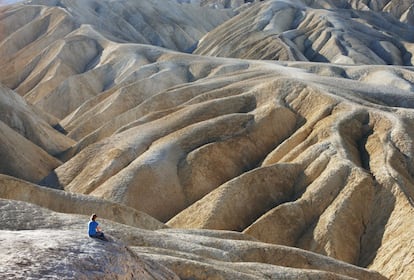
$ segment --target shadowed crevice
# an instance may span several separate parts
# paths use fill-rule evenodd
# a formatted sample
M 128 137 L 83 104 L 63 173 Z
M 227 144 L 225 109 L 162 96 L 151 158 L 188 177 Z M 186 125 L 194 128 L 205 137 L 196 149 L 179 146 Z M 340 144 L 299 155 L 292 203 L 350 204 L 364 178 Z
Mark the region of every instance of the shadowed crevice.
M 50 174 L 40 181 L 37 184 L 41 186 L 48 187 L 53 189 L 64 190 L 63 186 L 61 185 L 58 177 L 54 170 Z
M 374 202 L 371 211 L 371 218 L 369 222 L 366 226 L 365 233 L 361 237 L 360 257 L 357 265 L 364 267 L 368 267 L 376 257 L 378 251 L 382 244 L 382 241 L 386 226 L 395 207 L 395 198 L 391 191 L 376 181 L 374 185 L 375 189 Z

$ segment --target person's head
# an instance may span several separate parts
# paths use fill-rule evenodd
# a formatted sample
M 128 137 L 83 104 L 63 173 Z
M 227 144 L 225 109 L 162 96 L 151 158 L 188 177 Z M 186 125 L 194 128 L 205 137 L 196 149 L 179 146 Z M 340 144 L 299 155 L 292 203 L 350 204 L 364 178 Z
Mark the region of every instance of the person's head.
M 98 216 L 94 213 L 92 214 L 90 219 L 94 221 L 95 221 L 95 220 L 97 217 Z

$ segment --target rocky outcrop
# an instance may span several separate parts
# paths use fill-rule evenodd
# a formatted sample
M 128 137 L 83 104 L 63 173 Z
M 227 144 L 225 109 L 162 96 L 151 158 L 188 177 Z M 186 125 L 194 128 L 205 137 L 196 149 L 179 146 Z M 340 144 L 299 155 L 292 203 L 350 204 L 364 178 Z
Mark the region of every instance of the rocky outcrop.
M 2 262 L 8 263 L 6 267 L 4 264 L 0 270 L 0 275 L 8 279 L 60 277 L 59 279 L 148 279 L 179 279 L 174 273 L 160 265 L 141 260 L 126 247 L 119 243 L 105 243 L 94 241 L 79 232 L 48 229 L 41 230 L 28 230 L 17 232 L 0 230 L 0 237 L 2 241 Z
M 203 231 L 167 230 L 149 231 L 130 227 L 106 220 L 100 223 L 112 241 L 106 242 L 88 238 L 84 228 L 89 217 L 64 214 L 60 214 L 26 203 L 0 199 L 0 206 L 2 217 L 0 224 L 0 236 L 2 243 L 0 276 L 8 278 L 58 276 L 63 279 L 127 279 L 132 278 L 137 279 L 223 279 L 235 277 L 239 279 L 276 279 L 282 276 L 296 277 L 307 277 L 311 279 L 383 279 L 379 274 L 322 256 L 297 249 L 261 243 L 241 234 L 222 231 Z

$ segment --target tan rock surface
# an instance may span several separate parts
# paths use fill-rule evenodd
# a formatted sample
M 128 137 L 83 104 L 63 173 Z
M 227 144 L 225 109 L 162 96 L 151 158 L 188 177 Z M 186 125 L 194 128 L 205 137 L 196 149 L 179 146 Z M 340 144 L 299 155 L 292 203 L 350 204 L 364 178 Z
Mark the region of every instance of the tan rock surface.
M 189 207 L 169 221 L 168 224 L 173 227 L 200 228 L 222 229 L 240 231 L 244 229 L 262 214 L 265 213 L 274 206 L 286 201 L 293 193 L 293 187 L 295 179 L 298 176 L 299 170 L 298 166 L 290 165 L 274 165 L 267 167 L 259 168 L 243 174 L 217 188 Z
M 205 55 L 251 59 L 267 59 L 278 60 L 327 62 L 345 64 L 379 64 L 412 65 L 412 57 L 413 49 L 411 33 L 413 21 L 413 1 L 347 1 L 285 1 L 274 0 L 258 3 L 252 6 L 210 32 L 200 40 L 195 53 Z M 398 22 L 393 16 L 401 20 L 406 23 Z
M 100 209 L 108 233 L 128 246 L 149 263 L 165 265 L 181 278 L 206 279 L 210 278 L 273 279 L 287 275 L 291 278 L 340 279 L 351 277 L 358 279 L 409 279 L 413 277 L 414 188 L 413 147 L 414 70 L 411 66 L 413 45 L 410 0 L 399 6 L 395 1 L 326 1 L 267 1 L 245 6 L 236 17 L 227 20 L 235 12 L 170 1 L 163 6 L 160 1 L 34 1 L 30 3 L 0 7 L 0 97 L 0 174 L 0 185 L 2 204 L 1 231 L 18 231 L 19 239 L 34 244 L 38 232 L 40 244 L 53 227 L 64 231 L 59 237 L 80 248 L 87 244 L 64 237 L 68 230 L 83 231 L 88 217 L 53 212 L 88 214 Z M 283 59 L 287 61 L 265 61 L 203 56 L 179 52 L 193 45 L 203 35 L 197 53 L 237 57 Z M 134 269 L 136 260 L 131 252 L 115 247 Z M 138 228 L 157 228 L 166 226 L 156 219 L 173 226 L 198 229 L 174 229 L 150 231 Z M 52 211 L 17 201 L 35 203 Z M 58 189 L 43 188 L 26 181 Z
M 38 277 L 57 276 L 67 279 L 71 278 L 86 279 L 96 278 L 107 279 L 124 279 L 130 277 L 141 279 L 184 279 L 190 277 L 198 279 L 224 279 L 228 277 L 237 277 L 241 279 L 275 279 L 286 276 L 295 278 L 304 277 L 311 279 L 384 279 L 379 274 L 329 258 L 297 249 L 261 243 L 241 234 L 223 231 L 165 230 L 151 231 L 130 227 L 107 220 L 99 221 L 112 242 L 104 242 L 87 237 L 86 230 L 87 216 L 60 214 L 27 203 L 0 199 L 1 216 L 0 229 L 1 246 L 0 277 Z
M 62 153 L 69 149 L 76 142 L 56 130 L 59 129 L 58 119 L 48 115 L 29 104 L 20 96 L 6 87 L 0 84 L 0 136 L 0 152 L 2 159 L 0 162 L 0 172 L 36 183 L 40 181 L 55 168 L 63 163 L 57 157 Z
M 44 278 L 75 279 L 126 279 L 130 278 L 137 279 L 180 279 L 173 272 L 160 265 L 149 262 L 143 261 L 121 244 L 96 242 L 89 240 L 83 232 L 68 230 L 42 229 L 44 230 L 26 230 L 17 232 L 0 230 L 0 237 L 2 241 L 2 251 L 0 255 L 3 263 L 0 269 L 0 274 L 3 279 L 39 279 Z
M 53 156 L 58 155 L 71 147 L 75 142 L 70 138 L 63 135 L 51 126 L 58 127 L 59 120 L 45 115 L 35 107 L 30 105 L 21 97 L 9 89 L 0 84 L 0 103 L 1 109 L 0 116 L 0 120 L 14 130 Z
M 135 227 L 150 229 L 157 229 L 164 228 L 165 225 L 148 215 L 126 206 L 101 199 L 89 196 L 65 192 L 48 188 L 42 187 L 8 176 L 0 175 L 0 198 L 23 201 L 30 203 L 36 204 L 40 206 L 57 212 L 66 213 L 74 213 L 86 215 L 90 215 L 95 212 L 99 212 L 99 217 L 112 220 Z
M 61 162 L 25 138 L 1 121 L 0 122 L 0 153 L 2 159 L 0 163 L 0 172 L 9 175 L 24 179 L 33 182 L 39 182 L 51 172 L 55 168 L 62 164 Z

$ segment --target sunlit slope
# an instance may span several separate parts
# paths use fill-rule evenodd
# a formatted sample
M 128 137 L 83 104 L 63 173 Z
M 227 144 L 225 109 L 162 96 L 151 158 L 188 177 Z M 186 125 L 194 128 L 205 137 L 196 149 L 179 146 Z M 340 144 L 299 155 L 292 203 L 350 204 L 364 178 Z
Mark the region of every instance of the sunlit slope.
M 396 254 L 385 249 L 388 242 L 411 258 L 410 235 L 406 229 L 412 227 L 412 136 L 412 95 L 413 76 L 410 69 L 375 66 L 346 67 L 312 64 L 279 65 L 268 63 L 195 57 L 162 52 L 154 65 L 159 71 L 148 79 L 161 75 L 173 76 L 159 81 L 181 81 L 163 90 L 161 82 L 155 87 L 146 87 L 141 96 L 140 88 L 145 82 L 132 83 L 125 88 L 104 92 L 103 97 L 89 100 L 91 107 L 80 115 L 73 114 L 65 120 L 69 134 L 80 141 L 67 154 L 71 159 L 54 170 L 60 186 L 70 191 L 94 195 L 128 205 L 156 217 L 172 226 L 223 229 L 244 231 L 264 241 L 300 247 L 360 265 L 376 264 L 384 258 L 396 258 L 394 268 L 410 274 L 410 268 L 401 264 Z M 392 234 L 401 223 L 405 224 L 397 236 Z M 292 216 L 287 224 L 286 213 Z M 385 269 L 381 263 L 377 269 Z
M 104 219 L 99 220 L 111 242 L 96 241 L 86 236 L 84 228 L 89 216 L 57 213 L 31 204 L 22 202 L 0 199 L 0 206 L 2 217 L 0 224 L 0 237 L 2 241 L 0 276 L 8 278 L 30 277 L 37 278 L 54 277 L 58 276 L 63 279 L 79 278 L 122 279 L 131 277 L 141 279 L 214 279 L 233 278 L 250 280 L 267 279 L 277 279 L 281 277 L 317 279 L 386 279 L 377 273 L 348 264 L 333 259 L 298 249 L 260 243 L 246 235 L 224 231 L 173 230 L 169 229 L 152 231 L 128 226 Z
M 414 50 L 414 27 L 412 26 L 413 16 L 403 22 L 387 13 L 381 13 L 382 10 L 392 10 L 398 16 L 402 11 L 403 1 L 391 1 L 388 6 L 381 9 L 379 4 L 375 6 L 374 1 L 369 1 L 374 9 L 369 9 L 357 1 L 351 5 L 344 1 L 332 1 L 336 4 L 328 4 L 321 1 L 288 1 L 272 0 L 258 3 L 210 32 L 199 41 L 195 54 L 252 59 L 260 59 L 325 62 L 348 64 L 378 64 L 413 65 L 412 55 Z M 396 2 L 393 6 L 391 2 Z M 352 8 L 357 5 L 357 9 Z
M 251 5 L 231 20 L 229 12 L 168 1 L 168 6 L 156 5 L 159 1 L 85 1 L 85 7 L 74 1 L 34 1 L 30 4 L 3 7 L 0 18 L 0 135 L 0 172 L 14 177 L 2 176 L 0 182 L 7 217 L 13 217 L 13 200 L 21 200 L 60 212 L 86 214 L 96 208 L 105 214 L 101 216 L 114 221 L 118 210 L 122 215 L 123 223 L 145 228 L 184 228 L 136 233 L 136 228 L 111 226 L 112 233 L 145 259 L 163 264 L 181 277 L 202 279 L 204 270 L 209 276 L 245 279 L 261 279 L 282 274 L 319 279 L 376 279 L 380 277 L 373 269 L 391 280 L 412 278 L 414 254 L 411 244 L 414 230 L 413 142 L 414 72 L 411 66 L 412 26 L 395 13 L 388 18 L 372 9 L 365 11 L 330 3 L 265 1 Z M 261 56 L 253 47 L 250 57 L 246 48 L 235 58 L 199 55 L 203 45 L 220 52 L 232 52 L 263 35 L 279 28 L 282 36 L 303 34 L 291 46 L 259 40 L 274 57 Z M 139 11 L 151 16 L 162 11 L 170 23 L 158 25 L 165 18 L 144 25 L 161 36 L 163 41 L 140 40 L 124 21 L 140 23 Z M 183 53 L 200 37 L 194 33 L 188 41 L 169 29 L 176 24 L 181 28 L 191 25 L 202 34 L 218 26 L 201 40 L 195 54 Z M 33 212 L 56 217 L 60 215 L 37 207 Z M 251 37 L 250 27 L 266 25 Z M 19 231 L 21 240 L 34 238 Z M 0 229 L 11 231 L 24 227 L 11 228 L 8 224 Z M 81 232 L 80 221 L 70 225 Z M 32 222 L 23 229 L 38 229 Z M 219 232 L 214 230 L 232 230 L 240 233 Z M 249 60 L 244 57 L 279 60 Z M 233 242 L 236 236 L 244 242 Z
M 87 72 L 91 72 L 83 83 L 77 86 L 76 91 L 82 91 L 83 96 L 79 96 L 74 100 L 65 100 L 66 107 L 55 108 L 52 114 L 62 118 L 97 93 L 117 83 L 119 78 L 129 74 L 116 72 L 110 64 L 100 65 L 101 57 L 105 57 L 104 49 L 111 48 L 110 42 L 125 43 L 139 43 L 155 45 L 177 50 L 184 51 L 192 47 L 201 36 L 230 17 L 231 12 L 178 4 L 173 1 L 84 1 L 77 0 L 44 1 L 38 0 L 26 5 L 1 6 L 0 23 L 0 81 L 5 85 L 15 90 L 32 103 L 44 108 L 51 107 L 47 102 L 54 102 L 51 94 L 60 95 L 59 99 L 63 102 L 62 90 L 70 86 L 71 77 Z M 135 64 L 133 58 L 125 57 L 123 63 Z M 91 80 L 90 75 L 97 75 L 98 81 Z

